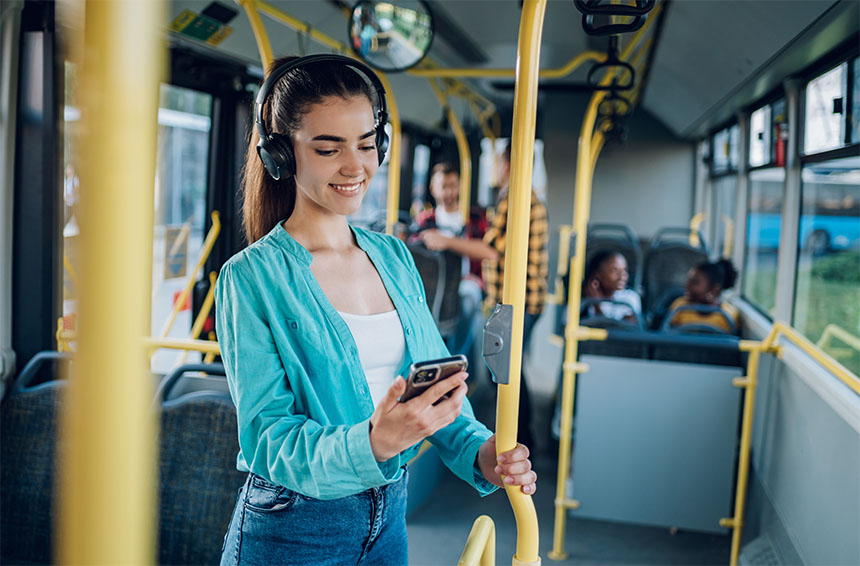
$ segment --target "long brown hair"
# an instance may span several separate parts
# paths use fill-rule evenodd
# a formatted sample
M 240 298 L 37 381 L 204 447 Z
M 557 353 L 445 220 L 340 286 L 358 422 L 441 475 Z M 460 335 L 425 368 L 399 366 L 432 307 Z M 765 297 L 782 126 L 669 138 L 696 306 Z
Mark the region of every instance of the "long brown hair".
M 318 104 L 328 97 L 335 96 L 346 99 L 361 95 L 366 96 L 374 106 L 375 102 L 370 85 L 360 74 L 338 61 L 319 61 L 300 66 L 288 72 L 274 85 L 263 107 L 263 116 L 268 132 L 284 134 L 292 137 L 299 128 L 303 117 L 313 104 Z M 267 173 L 257 153 L 258 133 L 253 127 L 246 154 L 241 191 L 243 198 L 243 227 L 248 244 L 255 242 L 269 232 L 277 223 L 290 217 L 295 206 L 296 188 L 294 176 L 290 176 L 275 180 Z M 279 67 L 292 61 L 296 57 L 283 57 L 274 60 L 269 67 L 267 76 Z

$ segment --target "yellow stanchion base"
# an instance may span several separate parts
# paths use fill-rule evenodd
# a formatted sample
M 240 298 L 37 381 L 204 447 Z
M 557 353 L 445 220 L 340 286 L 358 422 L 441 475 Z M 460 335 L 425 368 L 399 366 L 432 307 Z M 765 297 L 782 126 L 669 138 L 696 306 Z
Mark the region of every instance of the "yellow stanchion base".
M 541 560 L 538 555 L 537 561 L 531 562 L 525 562 L 518 560 L 515 555 L 512 560 L 512 566 L 541 566 Z
M 569 554 L 564 552 L 558 553 L 554 551 L 549 551 L 548 556 L 551 560 L 558 561 L 567 559 L 569 556 Z

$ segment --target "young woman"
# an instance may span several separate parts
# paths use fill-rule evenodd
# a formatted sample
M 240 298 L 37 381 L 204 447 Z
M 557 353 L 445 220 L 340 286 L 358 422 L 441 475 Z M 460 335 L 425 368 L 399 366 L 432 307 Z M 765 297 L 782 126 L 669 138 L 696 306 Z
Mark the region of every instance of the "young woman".
M 734 286 L 737 276 L 737 272 L 731 261 L 723 259 L 716 262 L 703 262 L 697 265 L 689 271 L 686 283 L 684 297 L 677 298 L 670 306 L 669 313 L 680 307 L 688 305 L 703 305 L 715 307 L 714 312 L 698 312 L 694 310 L 683 310 L 675 314 L 670 321 L 670 327 L 694 324 L 714 327 L 724 331 L 737 333 L 739 326 L 739 315 L 737 309 L 729 303 L 721 300 L 721 292 Z M 729 325 L 726 316 L 734 323 L 734 329 Z M 725 316 L 716 310 L 722 310 Z
M 425 301 L 420 279 L 407 248 L 398 239 L 349 226 L 346 216 L 356 211 L 384 155 L 385 100 L 382 86 L 369 67 L 333 54 L 275 60 L 256 102 L 256 126 L 245 162 L 243 220 L 249 246 L 224 264 L 216 289 L 218 335 L 231 392 L 237 408 L 239 440 L 238 469 L 250 472 L 236 504 L 222 551 L 222 564 L 292 563 L 335 564 L 406 564 L 405 467 L 426 437 L 435 445 L 448 468 L 485 495 L 501 485 L 520 486 L 524 493 L 534 493 L 536 478 L 523 445 L 496 457 L 494 435 L 473 418 L 462 371 L 407 402 L 397 401 L 405 389 L 404 372 L 410 363 L 448 356 Z
M 626 259 L 621 253 L 608 250 L 603 250 L 596 253 L 589 261 L 586 266 L 582 294 L 583 299 L 604 299 L 587 308 L 587 316 L 599 316 L 619 320 L 637 321 L 637 315 L 641 314 L 641 300 L 636 291 L 626 288 L 629 277 Z

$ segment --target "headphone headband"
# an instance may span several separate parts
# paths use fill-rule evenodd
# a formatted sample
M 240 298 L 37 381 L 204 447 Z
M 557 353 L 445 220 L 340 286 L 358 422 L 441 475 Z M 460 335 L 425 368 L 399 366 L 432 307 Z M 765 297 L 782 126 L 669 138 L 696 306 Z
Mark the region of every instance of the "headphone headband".
M 384 158 L 388 140 L 384 130 L 388 117 L 385 90 L 380 79 L 370 67 L 352 58 L 334 54 L 316 54 L 295 59 L 276 68 L 270 73 L 260 88 L 255 100 L 255 126 L 260 138 L 257 147 L 259 156 L 270 175 L 277 180 L 284 174 L 295 174 L 295 167 L 291 145 L 278 140 L 279 134 L 268 133 L 263 118 L 263 107 L 271 91 L 280 79 L 292 70 L 313 63 L 327 61 L 339 62 L 354 69 L 370 81 L 376 91 L 378 108 L 376 116 L 377 146 L 380 165 Z

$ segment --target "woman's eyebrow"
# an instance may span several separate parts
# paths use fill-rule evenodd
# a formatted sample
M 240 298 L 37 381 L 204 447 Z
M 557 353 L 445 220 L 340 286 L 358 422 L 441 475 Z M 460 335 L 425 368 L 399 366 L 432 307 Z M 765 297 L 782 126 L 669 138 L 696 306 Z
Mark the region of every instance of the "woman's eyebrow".
M 311 141 L 328 141 L 340 143 L 346 143 L 348 139 L 338 136 L 330 135 L 326 134 L 322 134 L 314 137 Z M 360 136 L 359 140 L 362 140 L 371 137 L 375 135 L 375 130 L 372 130 Z

